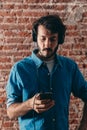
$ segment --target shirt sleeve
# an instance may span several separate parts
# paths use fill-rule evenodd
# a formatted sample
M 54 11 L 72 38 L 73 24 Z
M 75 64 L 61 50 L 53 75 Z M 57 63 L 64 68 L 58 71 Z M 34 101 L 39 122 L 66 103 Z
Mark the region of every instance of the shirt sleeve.
M 74 95 L 75 96 L 80 98 L 85 102 L 87 102 L 87 82 L 83 76 L 77 65 L 78 64 L 75 64 L 74 69 L 73 77 L 72 84 L 72 91 Z
M 18 102 L 22 102 L 22 93 L 21 95 L 22 91 L 21 93 L 22 89 L 21 91 L 20 79 L 19 76 L 17 72 L 17 68 L 16 70 L 17 67 L 13 66 L 10 72 L 9 78 L 6 86 L 7 102 L 7 107 L 8 107 L 12 104 Z

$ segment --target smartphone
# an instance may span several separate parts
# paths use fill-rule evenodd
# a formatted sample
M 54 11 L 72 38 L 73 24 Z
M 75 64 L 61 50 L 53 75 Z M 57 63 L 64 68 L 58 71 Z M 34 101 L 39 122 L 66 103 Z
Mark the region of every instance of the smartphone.
M 53 93 L 51 92 L 46 92 L 42 93 L 43 92 L 39 93 L 38 98 L 38 99 L 42 100 L 47 99 L 51 99 L 52 101 Z

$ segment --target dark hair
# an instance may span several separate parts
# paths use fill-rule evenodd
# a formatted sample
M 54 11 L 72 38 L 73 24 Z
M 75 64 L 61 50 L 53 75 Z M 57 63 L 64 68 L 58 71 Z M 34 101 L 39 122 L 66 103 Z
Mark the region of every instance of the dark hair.
M 62 44 L 64 41 L 66 28 L 62 21 L 58 15 L 46 15 L 48 16 L 44 16 L 40 18 L 33 23 L 32 33 L 33 41 L 36 42 L 37 42 L 37 34 L 38 26 L 41 25 L 42 25 L 47 29 L 51 31 L 51 33 L 58 33 L 58 44 Z

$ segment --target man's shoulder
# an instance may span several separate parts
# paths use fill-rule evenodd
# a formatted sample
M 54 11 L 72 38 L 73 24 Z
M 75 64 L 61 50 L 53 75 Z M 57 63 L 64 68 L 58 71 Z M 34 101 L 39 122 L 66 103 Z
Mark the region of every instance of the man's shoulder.
M 29 57 L 26 57 L 22 59 L 21 60 L 16 62 L 13 66 L 12 68 L 18 69 L 21 68 L 26 68 L 30 66 L 34 65 L 33 58 L 32 60 L 31 56 L 27 56 Z
M 72 59 L 68 57 L 62 56 L 58 56 L 60 61 L 62 64 L 63 65 L 71 66 L 75 66 L 76 64 L 76 62 Z

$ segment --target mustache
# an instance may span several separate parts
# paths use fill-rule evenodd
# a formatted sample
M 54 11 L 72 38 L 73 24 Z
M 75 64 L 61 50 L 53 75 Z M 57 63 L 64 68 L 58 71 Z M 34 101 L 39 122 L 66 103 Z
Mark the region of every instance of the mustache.
M 50 48 L 44 48 L 43 51 L 47 50 L 48 51 L 52 51 L 52 49 Z

